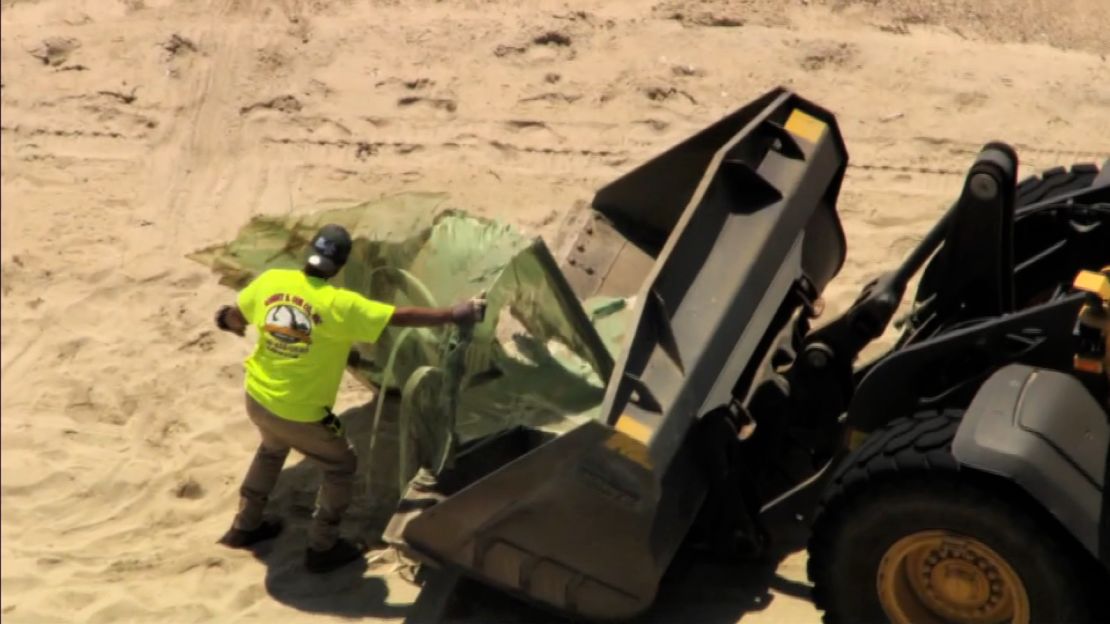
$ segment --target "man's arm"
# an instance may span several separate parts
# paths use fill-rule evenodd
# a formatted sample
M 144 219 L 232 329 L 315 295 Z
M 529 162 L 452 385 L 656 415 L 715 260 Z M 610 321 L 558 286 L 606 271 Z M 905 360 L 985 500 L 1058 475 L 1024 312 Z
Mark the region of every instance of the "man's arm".
M 453 323 L 460 325 L 469 325 L 480 322 L 485 318 L 486 302 L 484 293 L 478 297 L 458 304 L 450 308 L 389 307 L 388 320 L 370 331 L 375 341 L 385 326 L 410 327 L 427 327 L 440 326 Z M 361 364 L 361 356 L 357 349 L 352 348 L 347 359 L 347 366 L 358 368 Z M 367 313 L 367 317 L 374 316 Z
M 428 327 L 439 326 L 453 323 L 463 325 L 473 324 L 479 322 L 483 319 L 485 310 L 485 300 L 480 298 L 457 304 L 450 308 L 399 307 L 394 310 L 389 321 L 389 325 L 403 327 Z
M 453 322 L 452 308 L 399 307 L 394 310 L 388 325 L 402 327 L 431 327 L 445 325 Z

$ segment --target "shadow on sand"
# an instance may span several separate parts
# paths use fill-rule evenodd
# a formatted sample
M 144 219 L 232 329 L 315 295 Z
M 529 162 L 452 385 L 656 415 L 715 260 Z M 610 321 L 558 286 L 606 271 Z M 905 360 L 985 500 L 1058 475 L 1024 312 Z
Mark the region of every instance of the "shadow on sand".
M 303 535 L 284 535 L 269 549 L 256 551 L 254 555 L 267 565 L 265 589 L 275 600 L 304 612 L 335 615 L 351 618 L 401 618 L 406 613 L 407 605 L 393 605 L 388 603 L 388 589 L 383 578 L 368 575 L 366 562 L 357 562 L 330 573 L 320 575 L 308 573 L 302 565 L 304 544 Z
M 713 562 L 703 554 L 680 551 L 661 584 L 655 604 L 646 614 L 632 621 L 638 624 L 659 624 L 682 621 L 709 624 L 735 624 L 747 615 L 770 608 L 778 594 L 809 601 L 809 586 L 780 575 L 780 565 L 786 557 L 805 548 L 807 526 L 796 520 L 796 515 L 812 508 L 812 494 L 802 495 L 764 519 L 773 536 L 773 549 L 759 560 L 743 562 Z M 368 575 L 368 565 L 361 561 L 325 575 L 309 574 L 302 565 L 307 531 L 320 478 L 319 470 L 308 460 L 297 461 L 295 452 L 282 474 L 268 511 L 286 520 L 286 530 L 275 542 L 259 547 L 253 554 L 267 565 L 265 588 L 275 600 L 304 612 L 336 615 L 352 618 L 403 618 L 409 612 L 408 603 L 389 603 L 389 591 L 384 577 Z M 470 581 L 462 581 L 455 595 L 453 613 L 445 622 L 473 624 L 483 623 L 526 624 L 569 621 L 567 619 L 514 599 L 498 591 Z M 371 500 L 365 495 L 367 472 L 362 466 L 355 486 L 356 494 L 343 529 L 344 534 L 374 541 L 380 536 L 396 500 L 396 492 L 382 492 L 382 500 Z M 363 445 L 372 422 L 374 402 L 343 412 L 342 417 L 361 458 L 369 456 Z M 371 459 L 371 470 L 395 470 L 396 457 L 388 452 Z M 391 436 L 388 425 L 396 422 L 394 408 L 388 401 L 383 419 L 387 438 Z
M 308 529 L 321 476 L 319 469 L 309 460 L 302 457 L 294 451 L 290 455 L 267 509 L 267 514 L 281 517 L 285 523 L 285 530 L 275 541 L 263 544 L 252 550 L 253 555 L 266 565 L 265 590 L 277 601 L 307 613 L 328 614 L 351 618 L 403 618 L 409 604 L 389 604 L 389 588 L 383 577 L 368 574 L 369 567 L 365 561 L 358 561 L 327 574 L 311 574 L 303 566 Z M 389 516 L 382 512 L 390 507 L 390 501 L 371 501 L 366 494 L 365 476 L 361 470 L 355 482 L 355 495 L 341 531 L 342 535 L 375 542 Z M 348 428 L 360 431 L 370 426 L 374 403 L 349 410 L 341 415 Z

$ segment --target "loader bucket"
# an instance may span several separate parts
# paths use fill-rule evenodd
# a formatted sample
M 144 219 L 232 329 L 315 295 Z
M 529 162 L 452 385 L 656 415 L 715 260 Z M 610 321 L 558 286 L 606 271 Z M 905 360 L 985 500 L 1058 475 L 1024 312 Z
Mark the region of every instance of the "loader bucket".
M 801 305 L 797 292 L 819 293 L 841 267 L 846 249 L 835 206 L 848 157 L 833 115 L 790 92 L 778 88 L 605 187 L 597 194 L 593 207 L 608 233 L 654 261 L 638 280 L 636 311 L 622 353 L 609 380 L 600 418 L 557 436 L 518 427 L 460 451 L 454 470 L 440 476 L 447 498 L 409 521 L 402 534 L 409 549 L 424 561 L 460 569 L 469 576 L 564 613 L 591 619 L 624 619 L 645 610 L 654 599 L 660 579 L 689 530 L 704 498 L 705 479 L 687 441 L 695 419 L 747 392 L 743 385 L 766 355 L 767 335 L 785 307 Z M 606 270 L 622 263 L 617 255 L 596 260 Z M 603 289 L 578 281 L 577 289 Z

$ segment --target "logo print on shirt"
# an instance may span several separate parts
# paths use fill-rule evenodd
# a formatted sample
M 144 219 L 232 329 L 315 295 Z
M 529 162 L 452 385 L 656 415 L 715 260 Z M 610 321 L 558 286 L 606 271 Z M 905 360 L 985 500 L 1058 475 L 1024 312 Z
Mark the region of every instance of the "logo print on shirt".
M 304 343 L 311 344 L 312 321 L 304 311 L 297 307 L 290 305 L 277 305 L 270 309 L 266 316 L 264 328 L 273 338 L 286 344 Z

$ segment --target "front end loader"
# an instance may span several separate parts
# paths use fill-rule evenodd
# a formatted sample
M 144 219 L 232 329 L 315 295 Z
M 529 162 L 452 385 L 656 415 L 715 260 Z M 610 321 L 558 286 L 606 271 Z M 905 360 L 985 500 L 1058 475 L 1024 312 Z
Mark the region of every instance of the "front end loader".
M 692 540 L 738 556 L 764 550 L 772 533 L 764 521 L 772 510 L 804 492 L 825 491 L 801 516 L 814 524 L 811 571 L 816 599 L 830 621 L 1040 621 L 1038 615 L 1081 614 L 1060 604 L 1086 600 L 1086 584 L 1071 579 L 1063 562 L 1077 561 L 1094 576 L 1107 573 L 1106 526 L 1107 378 L 1090 363 L 1098 354 L 1096 295 L 1072 285 L 1077 273 L 1110 265 L 1110 172 L 1084 166 L 1019 184 L 1015 151 L 1003 143 L 987 144 L 971 166 L 960 197 L 901 265 L 867 285 L 846 313 L 818 325 L 822 292 L 843 265 L 847 248 L 835 206 L 849 158 L 833 114 L 787 90 L 777 88 L 598 191 L 565 269 L 568 287 L 581 297 L 597 294 L 636 295 L 636 308 L 597 418 L 560 435 L 521 426 L 465 444 L 404 498 L 386 537 L 445 578 L 468 577 L 558 613 L 590 620 L 626 619 L 648 610 L 678 549 Z M 1033 518 L 1003 541 L 943 518 L 983 515 L 975 490 L 1001 513 Z M 858 355 L 889 328 L 913 277 L 921 278 L 898 340 L 884 355 L 862 364 Z M 1007 549 L 1026 530 L 1039 530 L 1055 560 L 1030 549 L 1031 565 Z M 1035 563 L 1064 576 L 1054 586 L 1029 576 Z M 883 514 L 887 494 L 901 502 L 902 520 Z

